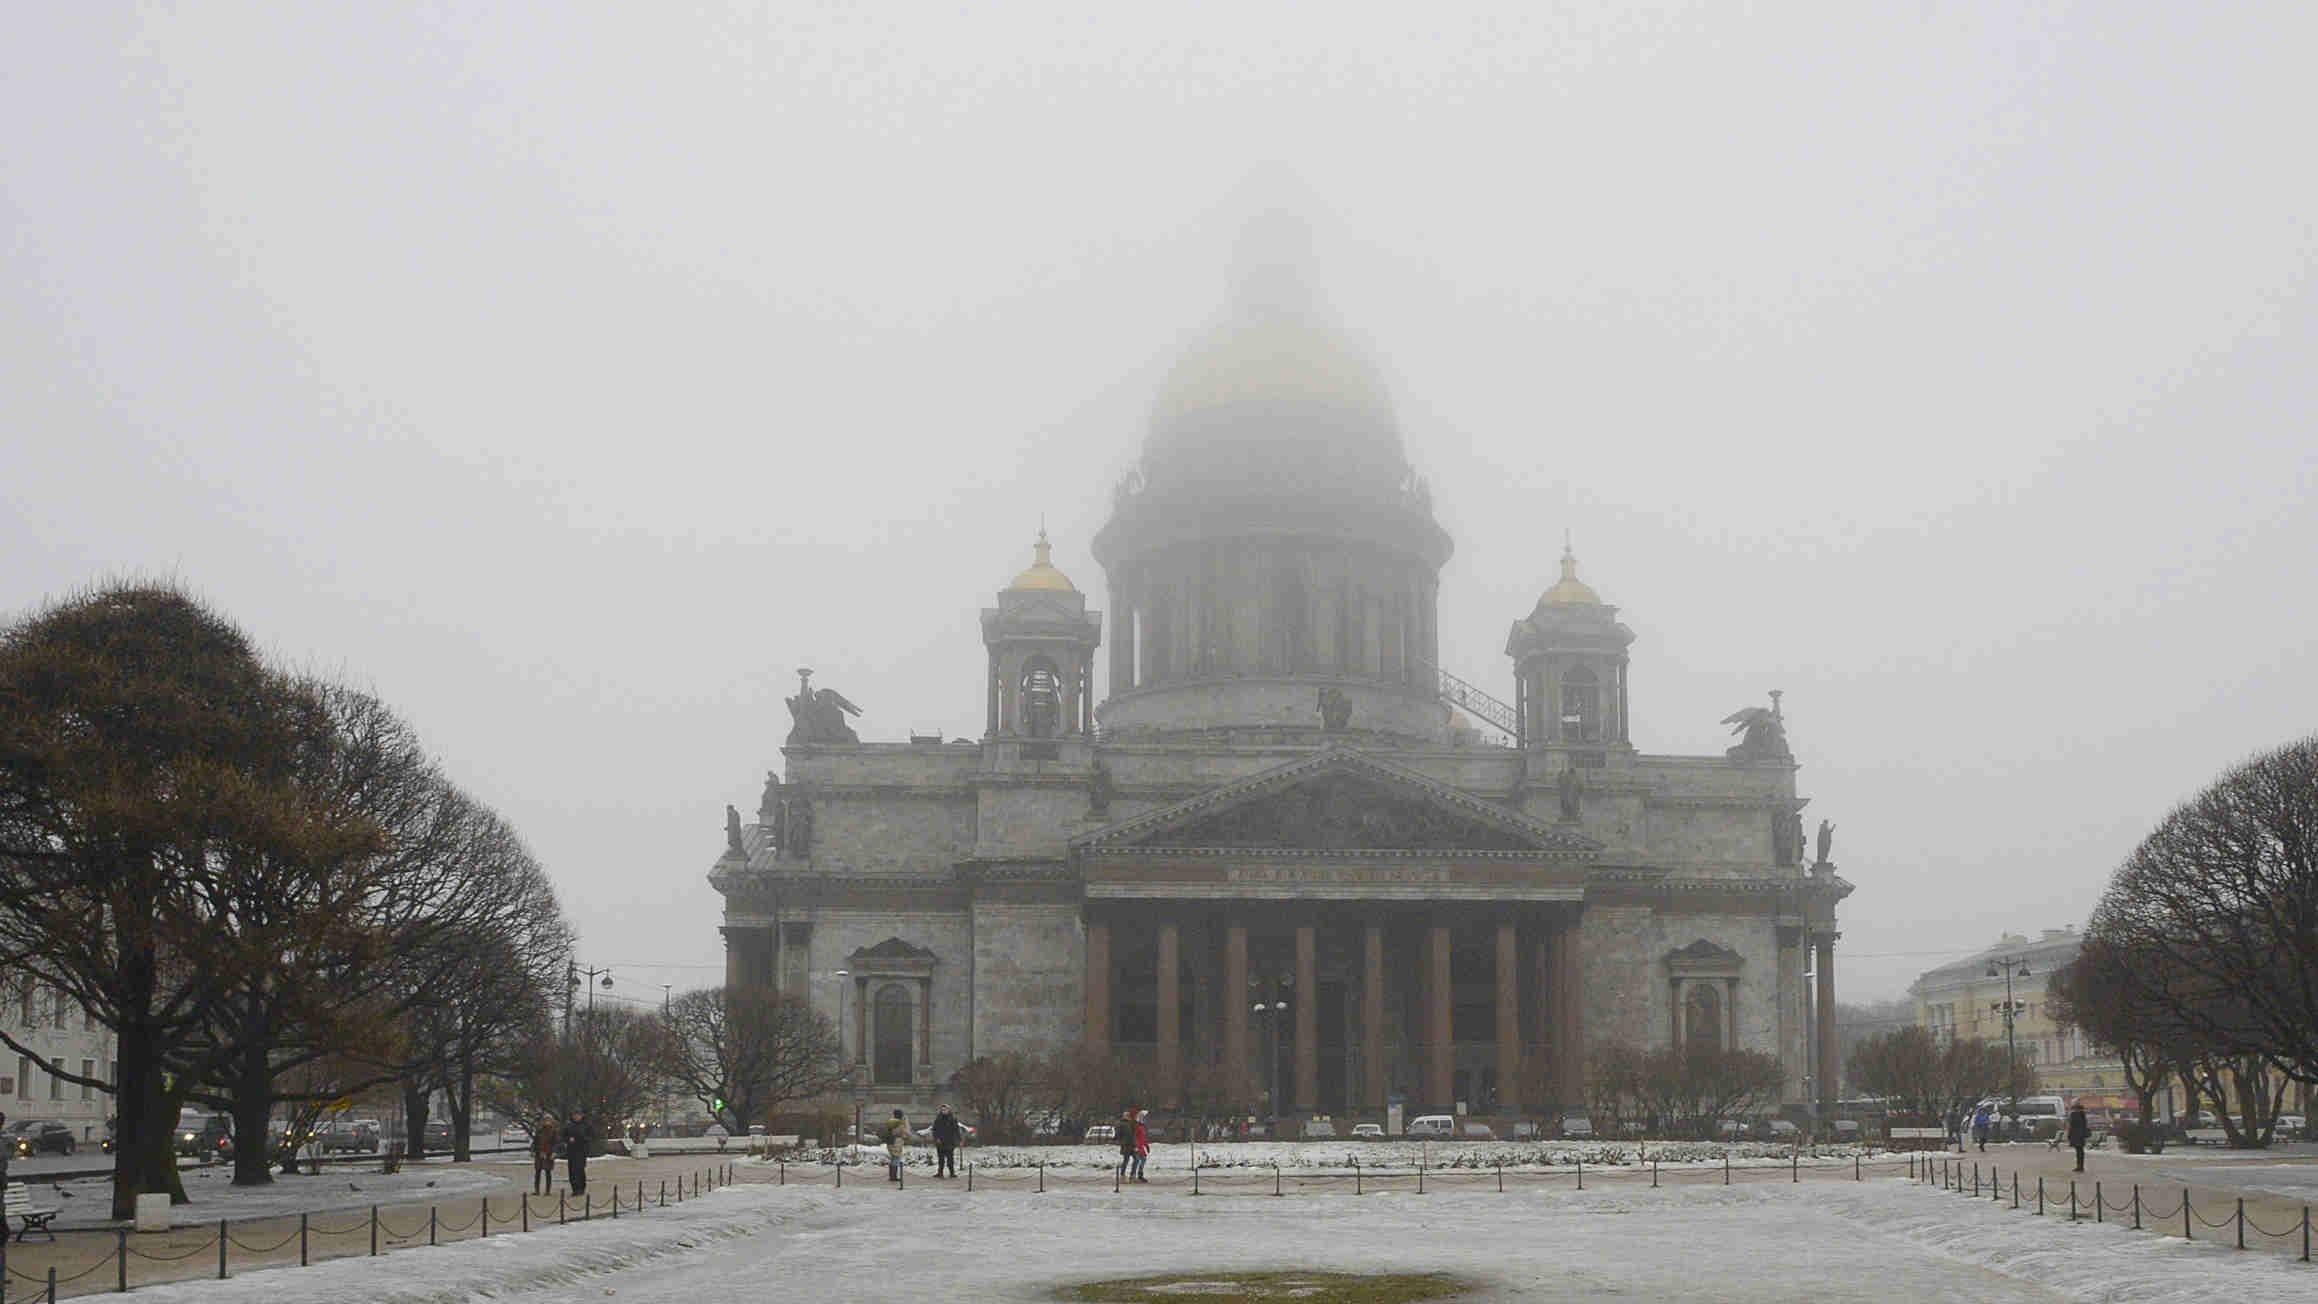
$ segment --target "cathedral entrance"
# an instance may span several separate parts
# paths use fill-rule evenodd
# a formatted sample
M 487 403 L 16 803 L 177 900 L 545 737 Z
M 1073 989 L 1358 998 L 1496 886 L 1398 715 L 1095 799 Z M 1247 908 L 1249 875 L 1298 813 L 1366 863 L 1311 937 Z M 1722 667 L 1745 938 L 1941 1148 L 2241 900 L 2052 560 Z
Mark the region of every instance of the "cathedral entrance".
M 877 993 L 874 1008 L 874 1080 L 879 1085 L 909 1085 L 913 1082 L 914 1002 L 909 990 L 897 983 L 887 985 Z

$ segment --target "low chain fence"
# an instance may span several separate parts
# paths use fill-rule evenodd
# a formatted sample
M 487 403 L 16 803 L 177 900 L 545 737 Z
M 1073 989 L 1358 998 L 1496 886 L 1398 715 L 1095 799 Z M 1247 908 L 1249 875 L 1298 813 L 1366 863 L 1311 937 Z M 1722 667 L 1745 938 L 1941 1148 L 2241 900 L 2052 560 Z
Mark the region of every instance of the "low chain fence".
M 297 1246 L 297 1267 L 325 1260 L 379 1254 L 445 1242 L 528 1232 L 538 1227 L 638 1215 L 710 1193 L 737 1180 L 730 1163 L 650 1184 L 641 1178 L 632 1187 L 610 1183 L 608 1199 L 593 1190 L 579 1196 L 576 1210 L 569 1192 L 548 1196 L 524 1192 L 514 1202 L 483 1195 L 463 1222 L 448 1221 L 441 1204 L 372 1205 L 366 1215 L 335 1223 L 328 1214 L 297 1213 L 293 1229 L 288 1215 L 268 1215 L 239 1220 L 221 1219 L 190 1244 L 182 1243 L 191 1226 L 172 1227 L 169 1250 L 142 1250 L 131 1227 L 55 1228 L 50 1241 L 71 1264 L 25 1271 L 26 1246 L 10 1231 L 0 1228 L 0 1303 L 42 1301 L 49 1304 L 69 1294 L 126 1293 L 137 1287 L 211 1276 L 221 1280 L 231 1276 L 237 1252 L 244 1266 L 285 1267 L 288 1247 Z M 102 1245 L 102 1253 L 82 1264 L 91 1243 Z M 131 1263 L 174 1266 L 140 1269 L 132 1282 Z
M 2101 1180 L 2093 1179 L 2089 1193 L 2072 1176 L 2065 1191 L 2049 1190 L 2044 1175 L 2036 1175 L 2032 1186 L 2024 1188 L 2019 1170 L 2011 1171 L 2009 1188 L 1995 1164 L 1966 1163 L 1961 1157 L 1925 1155 L 1920 1164 L 1911 1163 L 1910 1180 L 1970 1198 L 1984 1198 L 2036 1216 L 2059 1216 L 2064 1201 L 2069 1221 L 2082 1221 L 2088 1214 L 2095 1223 L 2128 1222 L 2132 1229 L 2170 1235 L 2177 1226 L 2183 1238 L 2197 1241 L 2196 1228 L 2225 1234 L 2202 1238 L 2219 1244 L 2232 1239 L 2238 1250 L 2248 1249 L 2248 1233 L 2255 1235 L 2255 1246 L 2297 1252 L 2299 1262 L 2311 1263 L 2312 1216 L 2309 1204 L 2301 1205 L 2299 1218 L 2273 1230 L 2247 1212 L 2245 1197 L 2209 1196 L 2206 1211 L 2195 1207 L 2192 1189 L 2184 1185 L 2169 1205 L 2162 1191 L 2153 1189 L 2145 1197 L 2142 1183 L 2133 1182 L 2125 1199 L 2113 1199 Z M 2218 1200 L 2222 1216 L 2217 1220 L 2205 1216 Z
M 1508 1191 L 1566 1188 L 1580 1191 L 1610 1183 L 1649 1187 L 1764 1182 L 1795 1184 L 1805 1179 L 1862 1181 L 1869 1166 L 1897 1173 L 1902 1156 L 1853 1153 L 1842 1156 L 1806 1155 L 1798 1148 L 1782 1164 L 1735 1163 L 1726 1151 L 1719 1167 L 1680 1161 L 1667 1170 L 1659 1159 L 1614 1166 L 1588 1165 L 1582 1157 L 1567 1165 L 1544 1166 L 1467 1163 L 1453 1153 L 1446 1164 L 1363 1163 L 1354 1155 L 1341 1167 L 1205 1161 L 1204 1156 L 1185 1167 L 1147 1168 L 1143 1177 L 1132 1176 L 1118 1166 L 1083 1163 L 1008 1162 L 993 1166 L 963 1162 L 953 1178 L 934 1177 L 907 1163 L 895 1171 L 873 1158 L 850 1163 L 829 1153 L 793 1162 L 782 1156 L 761 1162 L 743 1180 L 844 1189 L 868 1182 L 906 1188 L 930 1183 L 970 1193 L 982 1189 L 1022 1192 L 1112 1190 L 1146 1186 L 1198 1195 L 1284 1195 L 1335 1192 L 1363 1195 L 1371 1192 Z

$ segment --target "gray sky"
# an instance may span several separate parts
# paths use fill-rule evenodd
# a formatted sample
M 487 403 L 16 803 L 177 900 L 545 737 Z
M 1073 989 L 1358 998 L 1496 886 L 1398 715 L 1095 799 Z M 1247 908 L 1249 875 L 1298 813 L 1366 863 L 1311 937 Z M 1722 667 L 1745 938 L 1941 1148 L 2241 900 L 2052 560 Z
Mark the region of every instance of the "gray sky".
M 1220 309 L 1254 178 L 1290 168 L 1314 203 L 1322 293 L 1391 375 L 1409 447 L 1459 548 L 1442 579 L 1442 649 L 1451 669 L 1509 695 L 1504 633 L 1550 581 L 1565 528 L 1591 581 L 1635 629 L 1635 740 L 1648 751 L 1719 752 L 1722 715 L 1783 688 L 1813 823 L 1834 818 L 1848 902 L 1841 994 L 1877 997 L 1999 931 L 2081 923 L 2117 860 L 2163 810 L 2233 761 L 2318 721 L 2318 551 L 2313 28 L 2309 6 L 1949 4 L 1321 6 L 1317 5 L 687 6 L 10 5 L 0 30 L 0 609 L 125 571 L 173 574 L 216 601 L 284 659 L 370 684 L 421 728 L 458 778 L 513 819 L 553 872 L 591 962 L 614 964 L 624 996 L 719 979 L 718 899 L 704 882 L 728 801 L 751 812 L 801 663 L 866 707 L 864 737 L 980 733 L 983 665 L 974 613 L 1021 566 L 1043 513 L 1059 566 L 1108 607 L 1088 549 L 1170 358 Z

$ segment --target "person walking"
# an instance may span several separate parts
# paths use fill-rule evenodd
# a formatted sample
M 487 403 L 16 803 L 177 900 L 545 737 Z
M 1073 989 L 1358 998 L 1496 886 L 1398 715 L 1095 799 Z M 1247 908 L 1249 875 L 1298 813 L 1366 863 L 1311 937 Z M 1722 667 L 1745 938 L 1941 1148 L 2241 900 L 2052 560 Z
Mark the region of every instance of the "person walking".
M 897 1108 L 893 1112 L 892 1118 L 881 1129 L 888 1155 L 889 1181 L 901 1182 L 904 1147 L 913 1137 L 903 1111 Z
M 1116 1180 L 1123 1182 L 1127 1180 L 1137 1152 L 1136 1131 L 1136 1111 L 1130 1108 L 1122 1113 L 1116 1128 L 1120 1159 Z
M 591 1134 L 584 1112 L 574 1110 L 563 1130 L 562 1141 L 567 1158 L 569 1190 L 573 1194 L 586 1196 L 586 1163 L 590 1148 Z
M 2067 1117 L 2067 1140 L 2075 1154 L 2075 1172 L 2085 1172 L 2086 1149 L 2090 1136 L 2089 1120 L 2081 1100 L 2073 1103 Z
M 954 1155 L 960 1139 L 961 1128 L 949 1105 L 943 1104 L 939 1109 L 931 1128 L 932 1139 L 937 1153 L 937 1178 L 956 1176 Z
M 1148 1110 L 1137 1110 L 1135 1114 L 1132 1130 L 1134 1142 L 1134 1153 L 1132 1163 L 1132 1181 L 1147 1183 L 1144 1171 L 1150 1147 L 1146 1123 Z
M 543 1117 L 537 1121 L 531 1140 L 531 1152 L 533 1163 L 533 1194 L 553 1194 L 554 1169 L 558 1151 L 559 1131 L 552 1117 Z
M 1991 1106 L 1982 1103 L 1973 1116 L 1972 1126 L 1974 1139 L 1980 1151 L 1985 1152 L 1989 1133 L 1993 1122 Z

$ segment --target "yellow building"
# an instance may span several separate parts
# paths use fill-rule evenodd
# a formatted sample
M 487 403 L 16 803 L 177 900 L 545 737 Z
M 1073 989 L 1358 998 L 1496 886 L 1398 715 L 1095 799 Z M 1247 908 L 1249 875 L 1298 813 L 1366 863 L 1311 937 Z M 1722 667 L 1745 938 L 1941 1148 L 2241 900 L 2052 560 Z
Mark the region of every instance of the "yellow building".
M 2041 1093 L 2127 1110 L 2135 1108 L 2116 1056 L 2089 1042 L 2081 1031 L 2058 1025 L 2050 1014 L 2048 988 L 2053 976 L 2076 957 L 2082 938 L 2074 928 L 2047 928 L 2035 940 L 2009 932 L 1974 957 L 1925 971 L 1910 987 L 1918 1023 L 1943 1043 L 1957 1039 L 1984 1039 L 2000 1046 L 2008 1043 L 2004 1008 L 2008 998 L 2013 1004 L 2010 1042 L 2020 1062 L 2037 1070 Z

